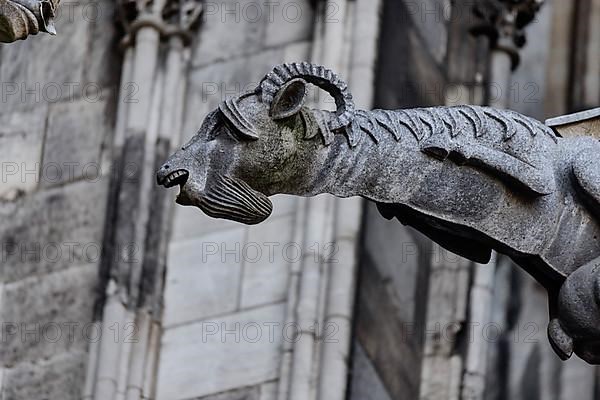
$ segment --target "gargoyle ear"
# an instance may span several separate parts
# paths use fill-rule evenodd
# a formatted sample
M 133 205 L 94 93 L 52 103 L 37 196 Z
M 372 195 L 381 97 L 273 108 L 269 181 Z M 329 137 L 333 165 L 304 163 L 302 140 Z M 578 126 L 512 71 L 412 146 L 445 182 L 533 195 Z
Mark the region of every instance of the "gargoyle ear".
M 274 98 L 270 110 L 270 116 L 275 120 L 283 119 L 294 115 L 300 111 L 305 101 L 307 90 L 307 82 L 300 78 L 298 78 L 290 81 L 283 85 Z

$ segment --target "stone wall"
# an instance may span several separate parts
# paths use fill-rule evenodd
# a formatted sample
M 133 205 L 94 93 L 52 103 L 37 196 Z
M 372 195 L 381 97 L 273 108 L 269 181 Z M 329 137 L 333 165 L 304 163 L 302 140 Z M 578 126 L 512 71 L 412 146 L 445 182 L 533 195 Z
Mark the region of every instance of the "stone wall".
M 360 246 L 355 244 L 361 203 L 322 196 L 310 200 L 276 196 L 272 218 L 258 226 L 248 227 L 209 218 L 196 209 L 173 206 L 164 289 L 160 345 L 152 356 L 160 359 L 155 376 L 149 372 L 144 385 L 156 385 L 156 399 L 250 400 L 344 398 L 347 386 L 349 399 L 458 399 L 473 388 L 484 389 L 477 399 L 598 399 L 596 370 L 576 360 L 561 364 L 550 350 L 544 333 L 547 316 L 545 291 L 502 256 L 493 272 L 493 285 L 481 284 L 473 264 L 447 253 L 414 230 L 382 218 L 372 204 L 365 204 Z M 112 1 L 67 3 L 57 23 L 60 35 L 36 37 L 0 48 L 0 153 L 2 180 L 0 199 L 2 258 L 0 265 L 0 399 L 80 399 L 86 382 L 86 365 L 96 363 L 89 346 L 97 343 L 95 321 L 101 320 L 107 278 L 99 259 L 104 238 L 109 187 L 115 165 L 111 165 L 119 84 L 121 59 Z M 334 8 L 309 0 L 283 0 L 272 6 L 259 2 L 220 0 L 207 3 L 191 48 L 181 142 L 193 135 L 206 114 L 226 97 L 251 88 L 276 63 L 301 60 L 328 61 L 341 69 L 360 106 L 391 108 L 488 101 L 487 41 L 474 39 L 468 32 L 470 0 L 384 0 L 380 18 L 374 0 L 332 1 Z M 574 16 L 598 15 L 599 0 L 579 0 L 572 6 L 550 0 L 529 33 L 531 43 L 521 51 L 522 64 L 513 76 L 512 108 L 541 119 L 597 103 L 597 59 L 593 45 L 599 25 L 588 22 L 573 30 Z M 497 324 L 501 334 L 473 345 L 469 328 L 484 321 Z M 123 336 L 101 348 L 119 347 L 121 368 L 129 372 L 131 346 L 119 346 Z M 492 308 L 485 315 L 472 315 L 480 292 L 491 299 Z M 328 105 L 328 99 L 314 94 L 314 103 Z M 334 31 L 335 49 L 325 48 Z M 469 376 L 467 364 L 481 374 Z M 355 320 L 350 347 L 350 321 Z M 463 16 L 449 18 L 449 9 Z M 94 383 L 90 373 L 86 393 Z M 355 298 L 353 316 L 349 303 Z
M 163 334 L 157 385 L 157 398 L 174 400 L 196 398 L 216 400 L 235 399 L 270 400 L 276 398 L 284 338 L 292 341 L 293 330 L 282 332 L 285 321 L 288 283 L 291 268 L 302 261 L 295 254 L 293 235 L 296 228 L 295 213 L 299 201 L 291 197 L 279 196 L 274 199 L 274 213 L 265 223 L 254 227 L 209 218 L 194 208 L 177 207 L 174 214 L 172 238 L 169 245 L 164 301 Z M 277 63 L 310 59 L 314 7 L 307 1 L 285 1 L 271 10 L 247 6 L 241 1 L 218 1 L 207 8 L 193 49 L 183 128 L 185 142 L 195 133 L 205 115 L 228 96 L 256 87 L 258 80 Z
M 2 98 L 0 109 L 0 153 L 2 176 L 0 195 L 0 238 L 2 253 L 0 264 L 0 319 L 2 326 L 0 345 L 0 397 L 5 400 L 54 398 L 79 400 L 84 382 L 88 348 L 97 331 L 91 326 L 97 286 L 99 257 L 102 241 L 108 178 L 105 150 L 111 142 L 115 103 L 114 93 L 118 82 L 119 53 L 114 50 L 113 3 L 103 0 L 92 4 L 88 2 L 71 3 L 57 21 L 59 36 L 40 35 L 29 40 L 0 47 L 0 75 Z

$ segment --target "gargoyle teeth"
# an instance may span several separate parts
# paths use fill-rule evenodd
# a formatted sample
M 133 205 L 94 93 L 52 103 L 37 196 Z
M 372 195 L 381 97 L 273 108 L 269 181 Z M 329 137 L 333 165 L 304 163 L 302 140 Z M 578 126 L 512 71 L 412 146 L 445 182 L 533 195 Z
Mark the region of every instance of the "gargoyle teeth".
M 181 184 L 181 185 L 185 184 L 190 174 L 185 170 L 178 170 L 171 173 L 164 178 L 163 182 L 161 182 L 164 187 L 169 188 Z

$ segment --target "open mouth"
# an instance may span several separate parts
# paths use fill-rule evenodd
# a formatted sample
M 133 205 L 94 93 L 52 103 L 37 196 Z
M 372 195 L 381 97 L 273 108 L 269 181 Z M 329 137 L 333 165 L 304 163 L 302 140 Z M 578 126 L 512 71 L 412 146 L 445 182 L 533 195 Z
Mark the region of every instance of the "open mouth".
M 162 185 L 166 188 L 173 187 L 177 185 L 183 185 L 188 181 L 189 173 L 185 170 L 178 170 L 171 173 L 164 178 L 160 183 Z

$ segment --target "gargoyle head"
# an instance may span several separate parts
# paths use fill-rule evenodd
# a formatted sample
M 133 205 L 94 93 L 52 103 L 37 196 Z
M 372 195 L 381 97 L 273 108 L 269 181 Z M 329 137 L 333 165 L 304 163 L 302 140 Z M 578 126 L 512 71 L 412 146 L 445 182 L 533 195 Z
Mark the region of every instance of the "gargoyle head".
M 248 224 L 256 224 L 266 219 L 272 211 L 272 205 L 267 196 L 279 193 L 294 193 L 294 189 L 303 189 L 321 148 L 332 141 L 334 132 L 345 129 L 351 122 L 354 112 L 354 105 L 346 84 L 328 69 L 307 63 L 292 63 L 278 66 L 268 73 L 255 90 L 225 101 L 207 116 L 197 134 L 185 145 L 168 159 L 157 173 L 157 182 L 165 187 L 180 186 L 180 192 L 177 200 L 179 204 L 197 206 L 209 216 L 228 219 Z M 329 92 L 336 102 L 337 112 L 331 112 L 308 109 L 305 105 L 308 83 L 313 84 Z M 324 141 L 312 140 L 320 133 Z

